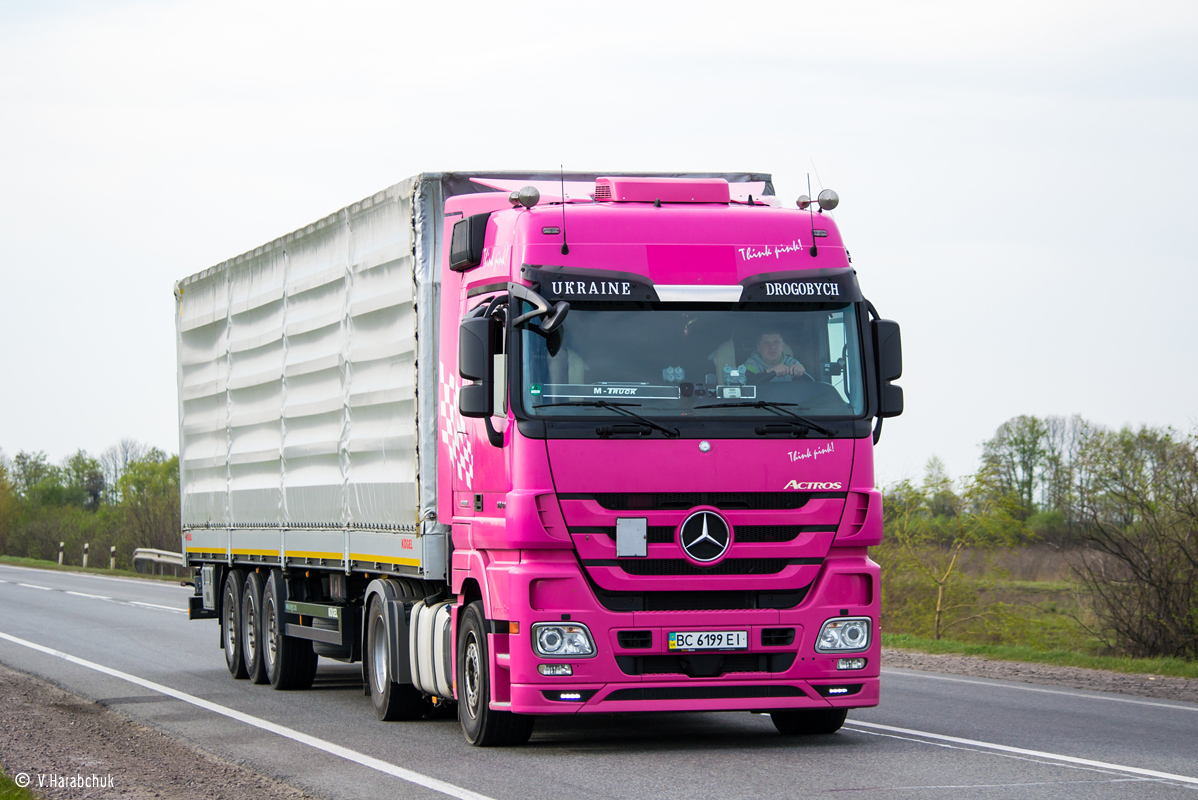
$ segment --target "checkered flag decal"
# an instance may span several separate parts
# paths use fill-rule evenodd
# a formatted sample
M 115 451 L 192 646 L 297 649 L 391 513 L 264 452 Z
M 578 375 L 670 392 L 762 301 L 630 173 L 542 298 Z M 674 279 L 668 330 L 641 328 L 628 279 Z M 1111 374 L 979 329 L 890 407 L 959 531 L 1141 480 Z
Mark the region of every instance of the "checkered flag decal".
M 455 468 L 459 480 L 463 480 L 468 490 L 472 488 L 473 462 L 471 441 L 466 431 L 464 420 L 457 411 L 457 396 L 462 384 L 460 377 L 446 370 L 444 364 L 440 362 L 439 395 L 439 418 L 441 439 L 447 449 L 451 465 Z

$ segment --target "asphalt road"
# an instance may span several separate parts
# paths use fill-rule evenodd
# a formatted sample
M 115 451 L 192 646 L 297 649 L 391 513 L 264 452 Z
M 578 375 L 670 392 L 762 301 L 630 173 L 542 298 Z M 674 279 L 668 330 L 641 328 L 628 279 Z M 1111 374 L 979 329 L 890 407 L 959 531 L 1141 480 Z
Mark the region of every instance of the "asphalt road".
M 777 735 L 768 717 L 742 713 L 705 713 L 539 719 L 530 745 L 517 749 L 475 749 L 463 740 L 456 719 L 402 723 L 378 723 L 363 692 L 358 666 L 322 661 L 314 689 L 290 694 L 232 679 L 225 670 L 216 621 L 188 622 L 184 608 L 191 589 L 170 584 L 0 566 L 0 662 L 36 675 L 213 752 L 321 795 L 349 798 L 491 798 L 498 800 L 601 798 L 785 798 L 827 793 L 850 798 L 1198 798 L 1198 705 L 901 670 L 884 670 L 881 707 L 853 712 L 840 734 L 792 740 Z

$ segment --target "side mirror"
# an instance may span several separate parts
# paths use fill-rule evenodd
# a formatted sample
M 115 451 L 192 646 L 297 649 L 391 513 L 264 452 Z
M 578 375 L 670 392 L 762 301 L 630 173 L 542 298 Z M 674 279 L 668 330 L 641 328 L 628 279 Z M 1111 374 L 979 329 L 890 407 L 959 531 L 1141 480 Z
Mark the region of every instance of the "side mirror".
M 471 215 L 455 223 L 452 229 L 449 263 L 451 269 L 455 271 L 465 271 L 479 266 L 482 260 L 486 226 L 490 213 Z
M 463 319 L 459 331 L 459 374 L 465 380 L 474 382 L 462 386 L 458 396 L 459 411 L 462 416 L 470 418 L 489 418 L 493 412 L 493 356 L 496 352 L 499 334 L 498 322 L 495 318 L 483 316 Z
M 902 376 L 902 358 L 900 329 L 898 323 L 890 320 L 873 320 L 874 351 L 877 364 L 879 390 L 879 401 L 878 416 L 883 418 L 897 416 L 902 413 L 904 406 L 903 389 L 890 383 Z
M 897 322 L 879 319 L 873 322 L 874 340 L 874 347 L 878 365 L 879 378 L 883 383 L 898 379 L 902 373 L 902 360 L 900 328 Z

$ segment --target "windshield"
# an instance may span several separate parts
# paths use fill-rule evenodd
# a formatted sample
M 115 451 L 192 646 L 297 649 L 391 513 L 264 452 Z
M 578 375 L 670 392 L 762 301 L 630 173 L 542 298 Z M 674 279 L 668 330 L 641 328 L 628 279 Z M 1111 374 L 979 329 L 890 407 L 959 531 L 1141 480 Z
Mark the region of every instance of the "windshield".
M 857 321 L 852 304 L 696 304 L 654 303 L 596 304 L 574 303 L 562 328 L 547 337 L 533 325 L 522 326 L 520 386 L 525 413 L 542 418 L 617 416 L 606 406 L 618 404 L 644 417 L 786 416 L 797 414 L 807 418 L 854 418 L 864 415 L 865 403 Z

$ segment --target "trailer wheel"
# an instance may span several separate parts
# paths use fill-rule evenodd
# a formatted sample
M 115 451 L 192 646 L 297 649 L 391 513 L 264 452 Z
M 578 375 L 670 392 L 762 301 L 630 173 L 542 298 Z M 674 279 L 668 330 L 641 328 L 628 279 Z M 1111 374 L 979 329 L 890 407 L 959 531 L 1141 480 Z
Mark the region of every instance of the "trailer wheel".
M 245 679 L 248 674 L 243 656 L 242 641 L 243 632 L 241 622 L 241 610 L 245 579 L 243 572 L 235 569 L 229 571 L 223 586 L 221 616 L 221 630 L 222 644 L 228 669 L 231 675 L 236 679 Z
M 788 710 L 771 712 L 771 718 L 777 730 L 784 735 L 805 735 L 832 734 L 840 729 L 847 717 L 847 709 L 811 709 L 809 710 Z
M 489 670 L 489 654 L 483 605 L 479 600 L 468 605 L 462 616 L 457 640 L 457 672 L 458 714 L 466 739 L 472 744 L 479 747 L 520 745 L 528 741 L 533 729 L 535 717 L 490 709 L 491 690 Z
M 287 636 L 284 627 L 284 607 L 286 596 L 286 585 L 282 572 L 276 568 L 271 573 L 264 590 L 262 604 L 262 647 L 263 665 L 268 680 L 272 687 L 278 690 L 300 690 L 310 688 L 316 673 L 318 657 L 314 651 L 310 640 Z
M 261 608 L 263 593 L 263 580 L 258 572 L 249 572 L 245 579 L 242 597 L 240 626 L 241 632 L 243 658 L 249 679 L 256 684 L 263 684 L 268 681 L 263 660 L 263 645 L 261 631 Z
M 377 596 L 372 599 L 366 621 L 367 644 L 364 656 L 368 686 L 376 715 L 382 721 L 416 720 L 421 718 L 428 709 L 428 705 L 419 691 L 411 684 L 403 684 L 393 681 L 389 670 L 387 653 L 389 645 L 383 599 Z

